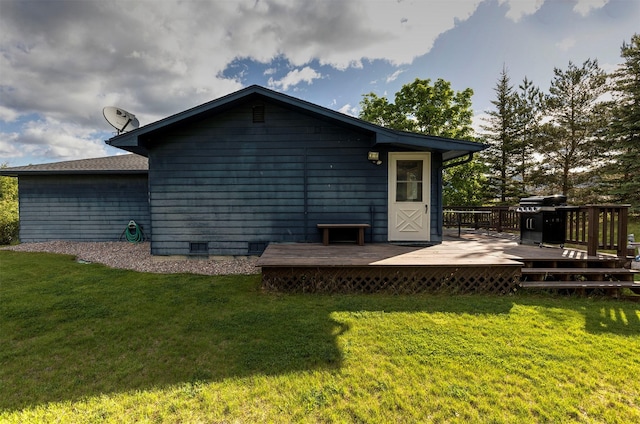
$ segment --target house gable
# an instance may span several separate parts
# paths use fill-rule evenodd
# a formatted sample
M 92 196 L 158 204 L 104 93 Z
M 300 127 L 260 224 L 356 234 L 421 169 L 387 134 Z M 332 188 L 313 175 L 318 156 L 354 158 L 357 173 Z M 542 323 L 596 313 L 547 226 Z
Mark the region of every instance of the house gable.
M 141 127 L 136 130 L 116 136 L 106 142 L 111 145 L 135 153 L 146 156 L 148 151 L 162 134 L 178 127 L 191 126 L 193 123 L 234 108 L 239 104 L 250 102 L 257 106 L 264 100 L 323 120 L 333 121 L 334 125 L 348 127 L 355 130 L 368 132 L 374 135 L 373 145 L 384 145 L 393 146 L 405 149 L 436 152 L 441 154 L 445 161 L 451 160 L 483 150 L 486 146 L 479 143 L 463 140 L 458 140 L 393 130 L 376 125 L 342 113 L 255 85 L 244 89 L 161 120 Z
M 353 221 L 374 222 L 369 239 L 382 242 L 386 236 L 386 169 L 367 161 L 367 154 L 375 140 L 372 132 L 350 127 L 265 100 L 259 102 L 264 118 L 254 123 L 256 100 L 248 99 L 221 113 L 205 117 L 189 125 L 172 128 L 155 141 L 148 151 L 150 164 L 149 181 L 154 238 L 152 248 L 154 254 L 191 254 L 193 246 L 207 245 L 207 254 L 244 255 L 272 242 L 318 242 L 321 237 L 315 225 L 320 222 Z

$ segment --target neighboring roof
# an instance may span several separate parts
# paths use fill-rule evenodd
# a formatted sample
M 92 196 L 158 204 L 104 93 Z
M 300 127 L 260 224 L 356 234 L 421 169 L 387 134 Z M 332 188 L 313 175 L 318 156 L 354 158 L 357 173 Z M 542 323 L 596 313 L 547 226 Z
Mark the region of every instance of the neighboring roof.
M 148 156 L 147 147 L 144 141 L 152 139 L 153 135 L 177 126 L 182 126 L 207 116 L 227 110 L 237 104 L 255 98 L 261 98 L 310 114 L 335 121 L 341 124 L 367 131 L 375 134 L 376 145 L 393 145 L 418 150 L 438 151 L 442 153 L 445 161 L 461 157 L 476 152 L 483 150 L 488 146 L 483 144 L 464 140 L 459 140 L 398 131 L 382 127 L 360 119 L 280 93 L 256 85 L 252 85 L 236 92 L 136 129 L 132 131 L 118 135 L 105 142 L 111 145 L 141 155 Z
M 48 174 L 46 175 L 57 174 L 144 174 L 148 172 L 148 158 L 135 154 L 124 154 L 115 156 L 78 160 L 14 167 L 0 169 L 0 175 L 7 176 L 14 176 Z

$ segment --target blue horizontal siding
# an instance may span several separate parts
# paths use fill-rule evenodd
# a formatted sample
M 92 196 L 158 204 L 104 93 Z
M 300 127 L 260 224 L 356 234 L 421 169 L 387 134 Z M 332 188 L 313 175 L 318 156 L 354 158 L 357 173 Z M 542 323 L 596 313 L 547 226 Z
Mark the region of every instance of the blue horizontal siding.
M 320 241 L 321 235 L 315 225 L 320 222 L 349 219 L 370 223 L 370 204 L 376 205 L 374 231 L 379 241 L 386 240 L 386 228 L 375 223 L 386 222 L 386 168 L 370 164 L 366 155 L 374 141 L 371 134 L 357 132 L 271 104 L 265 104 L 265 123 L 255 124 L 251 122 L 251 103 L 228 112 L 163 135 L 150 150 L 150 183 L 151 213 L 154 229 L 153 254 L 188 254 L 189 242 L 208 242 L 209 254 L 247 254 L 248 244 L 254 242 L 289 242 Z
M 19 187 L 20 239 L 23 242 L 36 242 L 60 240 L 81 241 L 117 241 L 131 218 L 142 226 L 147 236 L 151 237 L 151 225 L 148 201 L 148 181 L 146 175 L 94 175 L 72 176 L 57 175 L 59 176 L 20 176 L 18 181 Z

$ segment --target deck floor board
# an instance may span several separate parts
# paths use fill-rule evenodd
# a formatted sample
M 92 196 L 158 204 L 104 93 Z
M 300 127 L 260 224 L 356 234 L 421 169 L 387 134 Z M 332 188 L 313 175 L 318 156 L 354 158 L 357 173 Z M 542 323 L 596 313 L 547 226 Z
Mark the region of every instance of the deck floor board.
M 410 246 L 394 244 L 367 244 L 360 246 L 353 244 L 333 244 L 326 246 L 314 243 L 270 244 L 259 259 L 257 266 L 264 267 L 352 266 L 419 266 L 423 267 L 446 266 L 468 267 L 481 265 L 486 266 L 521 266 L 524 262 L 534 260 L 562 261 L 581 260 L 606 260 L 612 258 L 605 255 L 589 256 L 584 251 L 567 248 L 521 245 L 515 240 L 479 234 L 467 234 L 460 238 L 448 238 L 440 244 L 432 246 Z

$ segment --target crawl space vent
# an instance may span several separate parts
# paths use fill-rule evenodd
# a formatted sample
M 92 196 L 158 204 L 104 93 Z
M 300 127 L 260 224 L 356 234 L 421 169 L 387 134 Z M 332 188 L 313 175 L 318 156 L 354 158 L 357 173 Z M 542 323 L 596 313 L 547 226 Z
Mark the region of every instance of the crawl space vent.
M 190 254 L 199 255 L 204 255 L 208 254 L 208 243 L 204 242 L 191 242 L 189 246 L 190 246 Z
M 248 254 L 251 255 L 261 255 L 264 251 L 266 248 L 268 244 L 268 242 L 256 241 L 258 242 L 249 242 L 248 245 Z

